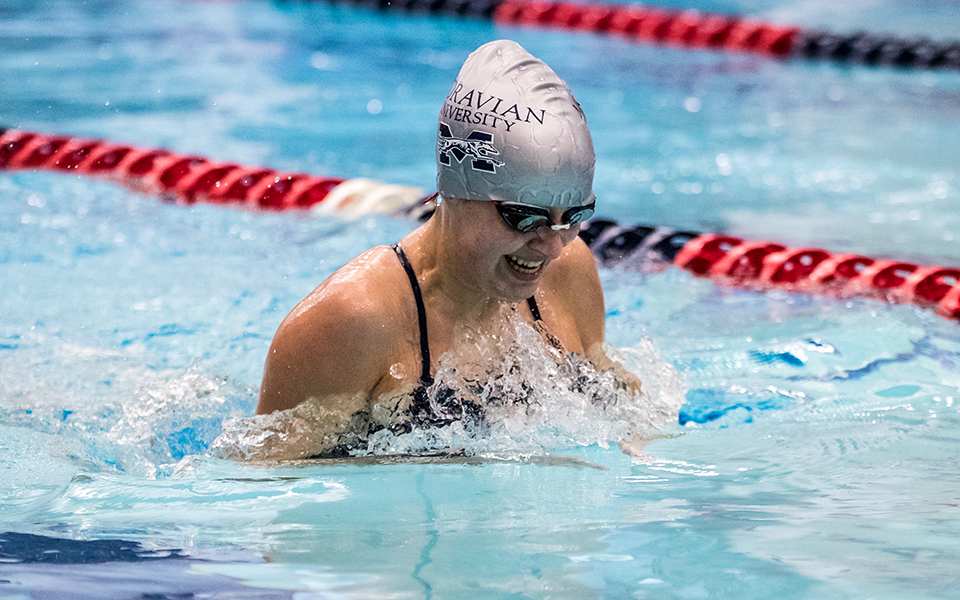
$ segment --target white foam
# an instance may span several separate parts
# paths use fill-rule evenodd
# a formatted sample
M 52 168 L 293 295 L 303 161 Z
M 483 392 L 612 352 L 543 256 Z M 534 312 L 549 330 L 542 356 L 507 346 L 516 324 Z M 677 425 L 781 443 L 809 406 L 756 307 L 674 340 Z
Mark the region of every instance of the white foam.
M 594 445 L 605 447 L 629 439 L 641 438 L 675 422 L 683 397 L 683 383 L 675 368 L 661 360 L 649 340 L 620 351 L 608 347 L 606 352 L 642 379 L 641 395 L 624 385 L 612 371 L 598 372 L 592 363 L 577 355 L 560 353 L 547 345 L 541 335 L 512 311 L 504 311 L 503 331 L 473 339 L 466 335 L 466 345 L 456 355 L 441 356 L 434 383 L 426 392 L 434 413 L 443 417 L 434 425 L 407 427 L 399 425 L 409 421 L 409 399 L 400 401 L 397 410 L 373 418 L 354 420 L 374 433 L 359 432 L 360 445 L 355 435 L 330 435 L 331 428 L 344 427 L 353 416 L 334 407 L 340 402 L 306 403 L 289 411 L 228 421 L 210 450 L 219 457 L 242 459 L 282 459 L 309 456 L 343 443 L 356 447 L 354 454 L 393 455 L 456 449 L 468 455 L 510 457 L 548 454 L 555 450 Z M 472 414 L 472 404 L 482 407 L 481 419 Z

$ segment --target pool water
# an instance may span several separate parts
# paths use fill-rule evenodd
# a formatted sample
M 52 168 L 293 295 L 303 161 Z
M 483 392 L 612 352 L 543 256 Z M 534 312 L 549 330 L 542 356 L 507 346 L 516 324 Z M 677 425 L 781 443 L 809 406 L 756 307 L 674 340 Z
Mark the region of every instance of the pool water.
M 253 412 L 266 349 L 282 317 L 327 275 L 371 245 L 395 242 L 416 224 L 387 216 L 345 220 L 198 205 L 184 208 L 92 179 L 39 172 L 2 172 L 0 178 L 0 530 L 0 592 L 2 598 L 115 598 L 154 597 L 289 598 L 954 598 L 960 560 L 960 326 L 917 307 L 721 287 L 674 268 L 651 274 L 603 268 L 609 341 L 675 411 L 638 460 L 625 456 L 607 435 L 616 423 L 573 419 L 573 410 L 530 426 L 513 448 L 476 446 L 471 457 L 256 464 L 226 459 L 215 451 L 216 440 Z M 572 87 L 589 118 L 597 152 L 598 216 L 932 264 L 959 265 L 960 72 L 877 69 L 637 45 L 618 39 L 302 2 L 35 2 L 0 0 L 0 126 L 84 136 L 320 175 L 366 177 L 428 189 L 433 185 L 435 116 L 466 53 L 491 38 L 514 38 L 553 67 Z M 696 7 L 809 27 L 950 39 L 960 30 L 960 5 L 938 2 L 737 1 L 663 4 Z

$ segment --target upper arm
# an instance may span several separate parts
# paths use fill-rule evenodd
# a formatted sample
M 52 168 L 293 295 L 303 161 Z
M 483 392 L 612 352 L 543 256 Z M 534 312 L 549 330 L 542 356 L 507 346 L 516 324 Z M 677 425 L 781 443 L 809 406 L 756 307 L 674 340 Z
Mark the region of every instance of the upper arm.
M 636 375 L 626 370 L 618 360 L 608 355 L 604 346 L 605 310 L 603 293 L 594 256 L 584 242 L 578 238 L 569 248 L 569 260 L 560 274 L 568 278 L 564 283 L 564 289 L 571 291 L 566 300 L 577 316 L 577 326 L 586 356 L 598 370 L 612 370 L 618 385 L 639 395 L 642 389 L 641 382 Z
M 557 263 L 560 268 L 551 273 L 550 287 L 554 289 L 569 313 L 573 316 L 577 331 L 585 351 L 589 351 L 593 346 L 602 345 L 604 340 L 605 318 L 605 310 L 603 293 L 596 265 L 596 260 L 586 244 L 578 237 L 565 249 L 562 260 Z
M 384 320 L 378 317 L 376 303 L 342 286 L 331 289 L 319 289 L 296 307 L 282 322 L 271 344 L 265 364 L 257 412 L 261 414 L 292 408 L 308 399 L 347 396 L 367 398 L 385 372 L 383 366 L 386 349 Z

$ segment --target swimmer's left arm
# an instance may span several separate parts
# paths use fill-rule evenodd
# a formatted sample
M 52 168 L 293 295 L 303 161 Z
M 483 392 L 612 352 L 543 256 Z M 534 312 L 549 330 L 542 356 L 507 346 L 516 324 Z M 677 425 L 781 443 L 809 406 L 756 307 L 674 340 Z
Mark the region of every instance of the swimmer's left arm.
M 586 357 L 598 371 L 611 371 L 618 387 L 636 396 L 642 394 L 642 385 L 640 379 L 607 353 L 604 346 L 605 320 L 605 308 L 603 294 L 595 259 L 584 243 L 578 239 L 571 245 L 568 278 L 563 288 L 572 291 L 568 296 L 569 305 L 573 308 L 579 333 Z M 619 442 L 620 450 L 631 457 L 644 457 L 643 449 L 649 439 L 636 432 L 627 436 Z
M 548 279 L 544 282 L 563 307 L 563 312 L 569 315 L 584 352 L 594 346 L 602 346 L 604 339 L 605 317 L 604 298 L 594 257 L 584 242 L 580 238 L 576 238 L 565 248 L 562 256 L 551 268 Z
M 599 371 L 612 371 L 620 386 L 637 394 L 641 394 L 641 381 L 637 376 L 630 372 L 617 360 L 609 356 L 604 348 L 605 330 L 605 303 L 595 259 L 587 246 L 579 238 L 569 246 L 566 276 L 570 278 L 562 288 L 570 291 L 567 302 L 576 318 L 576 323 L 586 358 L 591 361 Z

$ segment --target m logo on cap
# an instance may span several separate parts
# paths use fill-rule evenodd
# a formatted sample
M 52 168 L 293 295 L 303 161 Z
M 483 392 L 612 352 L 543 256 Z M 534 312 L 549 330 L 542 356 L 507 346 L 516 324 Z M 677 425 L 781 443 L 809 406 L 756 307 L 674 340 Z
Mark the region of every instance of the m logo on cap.
M 460 164 L 468 156 L 472 158 L 471 165 L 474 170 L 496 173 L 496 167 L 502 166 L 506 163 L 493 158 L 500 153 L 492 143 L 493 135 L 482 131 L 474 131 L 464 139 L 454 137 L 446 124 L 441 122 L 439 126 L 438 155 L 440 163 L 446 166 L 451 164 L 450 155 Z

